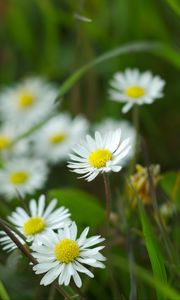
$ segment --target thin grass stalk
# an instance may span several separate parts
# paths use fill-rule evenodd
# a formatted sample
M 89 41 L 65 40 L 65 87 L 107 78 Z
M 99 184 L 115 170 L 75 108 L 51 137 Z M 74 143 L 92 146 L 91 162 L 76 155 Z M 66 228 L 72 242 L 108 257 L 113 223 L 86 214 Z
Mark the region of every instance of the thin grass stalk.
M 110 217 L 111 209 L 111 192 L 109 178 L 107 173 L 103 173 L 104 184 L 105 190 L 106 206 L 106 215 L 107 221 L 106 219 L 107 225 L 107 230 L 109 230 Z
M 171 260 L 172 264 L 176 264 L 177 260 L 176 255 L 174 252 L 173 245 L 172 247 L 171 242 L 169 239 L 168 234 L 166 234 L 166 230 L 164 226 L 164 224 L 161 217 L 157 201 L 156 193 L 151 173 L 148 159 L 147 150 L 146 144 L 144 140 L 142 140 L 143 151 L 144 155 L 145 163 L 147 167 L 148 178 L 150 189 L 151 196 L 152 200 L 153 207 L 156 214 L 157 220 L 157 224 L 161 233 L 161 235 L 165 244 L 166 250 L 170 260 Z M 173 253 L 175 257 L 175 262 L 172 254 Z

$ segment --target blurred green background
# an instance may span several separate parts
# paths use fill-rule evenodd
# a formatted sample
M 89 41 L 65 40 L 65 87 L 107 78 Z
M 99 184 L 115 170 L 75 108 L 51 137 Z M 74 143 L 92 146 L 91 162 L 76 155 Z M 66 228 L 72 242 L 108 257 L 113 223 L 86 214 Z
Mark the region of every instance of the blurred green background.
M 97 120 L 106 116 L 112 116 L 118 118 L 122 118 L 119 104 L 108 100 L 107 88 L 109 80 L 116 71 L 123 70 L 127 67 L 136 67 L 142 70 L 150 69 L 154 74 L 158 74 L 166 80 L 165 94 L 164 98 L 157 101 L 152 106 L 143 106 L 140 113 L 141 125 L 141 132 L 146 138 L 148 144 L 151 162 L 160 163 L 163 170 L 176 169 L 180 164 L 180 157 L 179 152 L 180 140 L 179 136 L 180 120 L 179 116 L 180 110 L 179 94 L 180 90 L 179 77 L 180 55 L 179 51 L 180 43 L 179 37 L 180 13 L 178 1 L 174 0 L 116 0 L 111 1 L 107 0 L 76 1 L 64 0 L 0 0 L 0 18 L 1 22 L 0 33 L 0 62 L 1 66 L 0 75 L 1 85 L 10 84 L 28 75 L 42 75 L 57 82 L 60 87 L 64 79 L 85 63 L 105 52 L 120 45 L 138 40 L 159 41 L 167 44 L 176 50 L 176 57 L 173 57 L 173 53 L 169 53 L 169 60 L 146 53 L 133 53 L 114 58 L 91 69 L 83 78 L 64 98 L 63 109 L 68 109 L 74 114 L 81 112 L 86 114 L 89 119 Z M 89 18 L 92 22 L 85 22 L 79 19 L 77 15 Z M 131 119 L 131 112 L 123 117 Z M 172 65 L 170 61 L 175 61 Z
M 179 129 L 180 125 L 180 101 L 179 97 L 180 91 L 179 75 L 180 63 L 180 41 L 179 37 L 180 27 L 180 9 L 179 0 L 77 0 L 0 0 L 0 80 L 2 89 L 5 85 L 10 85 L 27 76 L 43 76 L 61 86 L 64 80 L 80 67 L 105 52 L 124 44 L 136 41 L 162 42 L 176 51 L 166 52 L 166 57 L 146 52 L 133 53 L 113 58 L 91 69 L 63 98 L 62 109 L 68 110 L 74 115 L 82 112 L 92 121 L 97 121 L 109 116 L 119 119 L 133 119 L 131 110 L 127 115 L 122 115 L 120 104 L 109 100 L 108 95 L 108 83 L 114 73 L 129 67 L 136 67 L 143 71 L 149 70 L 165 79 L 166 83 L 164 97 L 156 101 L 151 105 L 141 106 L 140 111 L 140 119 L 141 133 L 145 138 L 148 145 L 148 154 L 150 162 L 161 164 L 162 171 L 177 170 L 180 165 L 180 157 L 179 153 L 180 143 Z M 47 290 L 38 289 L 39 279 L 28 274 L 24 276 L 27 268 L 23 265 L 16 269 L 18 259 L 15 253 L 8 258 L 5 266 L 0 265 L 0 271 L 13 299 L 31 299 L 33 293 L 37 299 L 44 299 Z M 50 177 L 50 181 L 55 188 L 70 179 L 70 183 L 78 185 L 84 185 L 93 193 L 105 193 L 99 190 L 99 184 L 100 180 L 90 185 L 77 181 L 76 176 L 69 173 L 66 167 L 62 170 L 63 175 L 53 176 L 59 172 L 59 168 L 55 166 Z M 98 281 L 100 273 L 96 273 L 97 279 L 91 285 L 90 296 L 100 298 L 103 293 L 109 275 L 108 271 L 101 274 L 100 286 Z M 142 297 L 150 291 L 154 296 L 154 291 L 139 281 L 140 293 Z M 129 278 L 128 274 L 121 275 L 121 290 L 125 287 L 128 291 Z M 83 16 L 93 21 L 86 22 L 76 16 Z M 138 253 L 144 263 L 145 253 Z M 114 184 L 120 179 L 114 175 Z M 23 293 L 21 297 L 18 291 L 24 288 Z M 143 156 L 139 160 L 143 162 Z M 109 290 L 105 290 L 107 296 Z

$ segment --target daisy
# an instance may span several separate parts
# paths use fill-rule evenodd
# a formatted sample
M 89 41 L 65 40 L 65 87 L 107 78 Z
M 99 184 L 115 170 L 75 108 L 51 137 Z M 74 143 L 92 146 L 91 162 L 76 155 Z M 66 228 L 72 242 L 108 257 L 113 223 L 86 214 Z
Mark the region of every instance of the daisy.
M 163 96 L 163 88 L 166 82 L 158 76 L 153 76 L 151 72 L 149 71 L 142 73 L 137 69 L 126 69 L 124 73 L 120 72 L 116 73 L 113 78 L 110 82 L 111 89 L 109 90 L 111 99 L 118 102 L 122 102 L 127 103 L 123 107 L 122 112 L 125 113 L 130 110 L 133 105 L 136 104 L 140 105 L 143 104 L 151 104 L 154 100 Z
M 130 141 L 131 148 L 127 155 L 122 161 L 121 163 L 123 166 L 127 164 L 128 162 L 133 156 L 135 149 L 135 143 L 136 133 L 134 127 L 128 121 L 124 120 L 117 120 L 110 118 L 106 118 L 108 119 L 105 119 L 100 123 L 95 126 L 96 130 L 100 132 L 102 134 L 104 134 L 109 131 L 114 131 L 118 128 L 121 128 L 122 136 L 122 140 L 129 138 L 129 143 Z
M 24 130 L 28 130 L 33 126 L 46 118 L 54 111 L 55 105 L 55 100 L 58 94 L 58 92 L 54 85 L 48 83 L 44 80 L 39 78 L 29 78 L 14 86 L 15 87 L 8 88 L 3 91 L 0 96 L 0 112 L 4 121 L 11 121 L 18 130 L 22 129 L 22 125 Z
M 78 115 L 73 121 L 71 117 L 68 113 L 63 113 L 56 116 L 49 121 L 34 137 L 34 149 L 35 153 L 41 157 L 43 157 L 53 164 L 59 161 L 67 159 L 68 153 L 72 147 L 86 132 L 88 128 L 88 123 L 86 119 Z
M 4 124 L 0 129 L 0 153 L 3 157 L 4 159 L 9 157 L 16 156 L 21 156 L 26 154 L 29 153 L 29 142 L 30 142 L 29 138 L 25 138 L 20 140 L 15 143 L 14 143 L 18 137 L 18 135 L 17 131 L 15 127 L 10 125 Z
M 46 164 L 41 160 L 33 159 L 33 160 L 25 158 L 17 158 L 12 160 L 6 161 L 4 165 L 4 169 L 0 169 L 0 193 L 9 199 L 17 195 L 17 190 L 23 197 L 27 194 L 32 194 L 37 190 L 42 188 L 47 178 L 48 170 Z
M 16 245 L 11 239 L 4 231 L 0 231 L 0 244 L 2 245 L 2 249 L 5 251 L 10 252 L 16 249 L 17 247 Z M 13 233 L 15 236 L 21 243 L 23 246 L 25 243 L 25 241 L 14 232 Z
M 68 167 L 74 172 L 80 174 L 85 174 L 81 177 L 84 178 L 88 181 L 92 181 L 98 174 L 106 172 L 107 173 L 111 171 L 115 172 L 119 172 L 122 168 L 122 161 L 127 155 L 130 149 L 129 142 L 129 138 L 125 139 L 126 140 L 121 141 L 121 129 L 117 129 L 113 131 L 110 131 L 103 135 L 99 131 L 95 132 L 95 139 L 88 135 L 86 135 L 86 140 L 80 144 L 75 146 L 73 150 L 75 154 L 69 154 L 71 160 L 68 164 Z
M 69 285 L 72 276 L 75 283 L 78 287 L 82 287 L 82 282 L 80 277 L 78 273 L 84 273 L 90 277 L 94 277 L 93 273 L 87 269 L 84 265 L 88 265 L 92 267 L 103 268 L 106 266 L 101 262 L 107 259 L 98 251 L 103 250 L 104 246 L 92 247 L 105 240 L 98 235 L 87 238 L 89 228 L 86 228 L 77 240 L 77 227 L 74 221 L 69 228 L 67 225 L 65 228 L 58 231 L 58 233 L 51 232 L 49 233 L 41 239 L 42 245 L 40 246 L 35 243 L 33 244 L 32 248 L 34 252 L 33 255 L 37 260 L 38 264 L 32 267 L 36 274 L 41 274 L 46 273 L 42 279 L 40 284 L 45 286 L 51 284 L 57 277 L 59 285 Z
M 69 210 L 63 207 L 55 208 L 57 204 L 57 200 L 55 199 L 52 200 L 46 208 L 45 205 L 45 196 L 41 195 L 38 200 L 38 202 L 33 199 L 29 201 L 29 212 L 26 212 L 23 208 L 19 207 L 13 212 L 11 216 L 8 217 L 8 219 L 26 238 L 26 242 L 34 242 L 38 245 L 42 244 L 41 243 L 41 238 L 46 236 L 50 231 L 59 229 L 71 223 Z M 10 249 L 14 250 L 15 246 L 13 242 L 13 248 Z

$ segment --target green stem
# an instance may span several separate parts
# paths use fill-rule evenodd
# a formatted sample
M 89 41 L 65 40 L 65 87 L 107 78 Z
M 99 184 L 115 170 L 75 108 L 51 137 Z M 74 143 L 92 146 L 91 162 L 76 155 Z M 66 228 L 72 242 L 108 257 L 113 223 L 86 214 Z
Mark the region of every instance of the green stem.
M 107 173 L 103 173 L 104 184 L 105 190 L 106 206 L 107 225 L 107 229 L 109 229 L 110 216 L 111 210 L 111 194 L 110 185 L 109 178 Z
M 139 109 L 138 105 L 134 105 L 132 112 L 132 121 L 135 131 L 135 138 L 134 153 L 133 157 L 129 166 L 129 172 L 128 170 L 129 175 L 131 175 L 133 171 L 137 161 L 140 141 L 139 134 Z
M 0 222 L 3 223 L 19 236 L 20 238 L 26 242 L 26 238 L 25 237 L 15 226 L 4 220 L 0 218 Z
M 137 104 L 135 106 L 134 104 L 133 111 L 133 116 L 132 116 L 134 128 L 135 130 L 135 147 L 134 152 L 133 165 L 134 163 L 133 168 L 136 163 L 138 155 L 139 145 L 139 133 L 140 129 L 139 118 L 139 108 Z

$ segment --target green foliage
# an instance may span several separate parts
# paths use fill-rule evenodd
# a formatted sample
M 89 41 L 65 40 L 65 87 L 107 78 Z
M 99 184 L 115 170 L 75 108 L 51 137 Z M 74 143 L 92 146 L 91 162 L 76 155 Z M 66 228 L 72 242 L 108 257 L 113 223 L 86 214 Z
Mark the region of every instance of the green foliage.
M 0 283 L 0 299 L 5 300 L 10 300 L 9 296 L 1 280 Z
M 105 215 L 104 211 L 102 207 L 98 202 L 97 198 L 91 195 L 86 192 L 76 189 L 70 188 L 64 188 L 60 189 L 54 190 L 49 191 L 48 195 L 49 199 L 56 198 L 58 199 L 59 206 L 63 206 L 68 207 L 72 215 L 72 219 L 76 221 L 82 226 L 90 226 L 90 228 L 95 229 L 102 224 L 105 219 Z
M 166 193 L 170 200 L 175 202 L 180 203 L 180 172 L 175 172 L 171 171 L 171 172 L 164 173 L 163 175 L 160 183 L 161 187 L 165 192 Z
M 169 5 L 174 11 L 179 17 L 180 15 L 180 5 L 178 0 L 166 0 L 166 1 Z
M 158 299 L 178 300 L 180 299 L 180 293 L 171 287 L 166 281 L 162 280 L 162 281 L 149 272 L 144 268 L 134 263 L 132 266 L 133 273 L 144 282 L 146 282 L 148 285 L 157 290 L 159 295 L 163 295 Z M 117 268 L 126 272 L 129 272 L 129 264 L 127 259 L 119 255 L 115 255 L 111 258 L 113 263 Z
M 140 126 L 141 136 L 146 140 L 150 162 L 159 163 L 164 171 L 176 169 L 180 164 L 178 133 L 180 104 L 179 97 L 180 90 L 179 81 L 180 58 L 179 45 L 179 25 L 180 7 L 179 0 L 141 0 L 131 1 L 123 0 L 119 1 L 99 0 L 88 1 L 28 0 L 4 0 L 0 6 L 0 17 L 1 21 L 0 36 L 1 45 L 0 56 L 1 69 L 0 78 L 2 85 L 9 83 L 17 82 L 21 78 L 32 74 L 43 77 L 56 82 L 59 87 L 59 95 L 57 102 L 62 99 L 61 110 L 68 110 L 74 115 L 82 113 L 90 120 L 96 121 L 108 117 L 131 120 L 131 112 L 126 115 L 121 115 L 119 103 L 108 101 L 108 83 L 113 74 L 126 68 L 138 68 L 142 70 L 150 70 L 154 74 L 159 74 L 166 82 L 165 90 L 163 98 L 152 105 L 142 106 L 140 110 Z M 162 252 L 160 242 L 156 236 L 155 230 L 150 221 L 155 214 L 151 207 L 146 210 L 140 205 L 139 209 L 131 211 L 131 217 L 128 225 L 132 232 L 132 237 L 134 256 L 137 264 L 133 263 L 130 269 L 128 259 L 124 258 L 127 248 L 126 233 L 122 225 L 119 209 L 112 214 L 111 238 L 106 240 L 105 254 L 108 258 L 108 265 L 106 269 L 95 271 L 95 280 L 91 279 L 84 276 L 82 292 L 84 298 L 91 299 L 106 299 L 119 300 L 130 299 L 129 294 L 130 285 L 129 278 L 133 274 L 137 280 L 137 299 L 179 300 L 179 262 L 178 258 L 180 249 L 179 220 L 178 211 L 166 221 L 167 231 L 174 251 L 177 263 L 170 264 L 167 257 Z M 87 186 L 81 183 L 70 185 L 71 179 L 67 169 L 60 165 L 52 167 L 52 177 L 43 192 L 47 193 L 49 200 L 57 197 L 59 206 L 63 205 L 70 209 L 73 218 L 81 230 L 86 226 L 100 234 L 105 230 L 104 192 L 103 187 L 99 187 L 98 179 L 92 183 L 94 196 L 82 190 Z M 59 299 L 59 293 L 52 296 L 49 292 L 49 287 L 39 287 L 39 277 L 35 277 L 28 265 L 16 251 L 9 256 L 6 263 L 7 254 L 0 249 L 0 280 L 0 296 L 1 300 L 38 299 Z M 171 171 L 163 174 L 160 185 L 164 193 L 160 201 L 160 205 L 166 197 L 173 203 L 180 205 L 180 172 Z M 0 212 L 3 217 L 10 214 L 15 207 L 22 205 L 21 200 L 8 202 L 0 201 Z M 18 138 L 14 143 L 29 136 L 46 123 L 46 119 Z M 118 191 L 120 180 L 117 174 L 111 178 L 113 197 Z M 89 23 L 77 19 L 76 15 L 84 16 L 93 20 Z M 58 189 L 55 180 L 63 172 L 61 183 L 62 188 Z M 114 196 L 112 208 L 119 206 Z M 144 255 L 143 236 L 148 256 Z M 144 156 L 141 152 L 139 161 L 143 161 Z M 111 253 L 112 247 L 116 252 L 116 256 Z M 28 195 L 27 200 L 31 198 L 36 195 Z M 139 227 L 141 222 L 143 235 Z M 73 186 L 68 189 L 64 186 Z M 9 296 L 4 288 L 8 289 Z M 149 271 L 152 267 L 153 274 Z
M 139 209 L 140 215 L 145 241 L 146 246 L 151 263 L 153 271 L 154 277 L 160 279 L 164 284 L 164 286 L 167 282 L 167 278 L 164 260 L 160 247 L 154 232 L 143 207 L 141 203 L 139 201 Z M 156 290 L 157 294 L 157 299 L 160 300 L 166 299 L 159 291 L 159 289 Z

